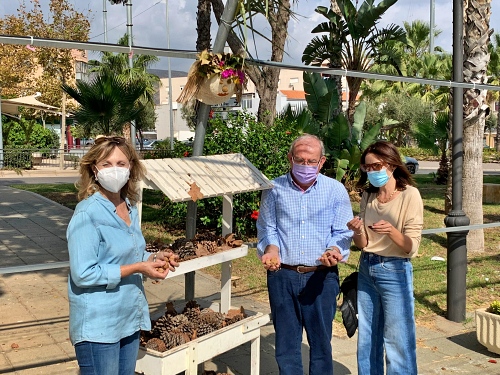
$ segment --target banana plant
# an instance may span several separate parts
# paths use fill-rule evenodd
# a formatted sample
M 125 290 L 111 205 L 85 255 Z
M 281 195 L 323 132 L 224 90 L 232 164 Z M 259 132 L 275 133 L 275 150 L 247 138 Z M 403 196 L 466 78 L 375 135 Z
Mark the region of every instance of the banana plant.
M 289 111 L 285 116 L 294 117 L 296 128 L 302 132 L 316 135 L 323 140 L 328 160 L 326 164 L 326 174 L 333 177 L 347 185 L 351 181 L 358 175 L 361 153 L 378 138 L 381 127 L 397 123 L 393 120 L 385 119 L 382 122 L 369 127 L 364 126 L 366 114 L 366 104 L 362 102 L 358 104 L 354 113 L 352 126 L 343 113 L 335 116 L 333 115 L 340 102 L 335 81 L 330 78 L 325 78 L 317 73 L 303 72 L 304 86 L 308 107 L 299 112 L 294 114 Z

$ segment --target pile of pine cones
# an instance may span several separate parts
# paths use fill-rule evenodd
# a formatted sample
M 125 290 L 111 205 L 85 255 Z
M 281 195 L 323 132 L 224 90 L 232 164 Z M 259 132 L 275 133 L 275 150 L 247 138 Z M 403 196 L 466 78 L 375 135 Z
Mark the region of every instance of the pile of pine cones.
M 247 317 L 243 307 L 239 309 L 229 310 L 227 314 L 223 314 L 214 311 L 209 308 L 201 308 L 196 301 L 189 301 L 184 308 L 182 313 L 178 313 L 174 308 L 172 303 L 167 303 L 165 314 L 151 322 L 152 328 L 150 331 L 141 331 L 140 342 L 142 346 L 156 351 L 163 352 L 215 331 L 226 326 L 237 322 Z
M 241 246 L 244 242 L 240 239 L 236 239 L 234 234 L 229 234 L 224 237 L 222 237 L 210 232 L 197 234 L 192 240 L 187 240 L 185 237 L 177 239 L 171 244 L 166 244 L 160 241 L 156 240 L 146 245 L 146 251 L 152 252 L 163 251 L 171 251 L 179 256 L 179 261 L 187 260 L 199 257 L 216 253 L 222 251 Z

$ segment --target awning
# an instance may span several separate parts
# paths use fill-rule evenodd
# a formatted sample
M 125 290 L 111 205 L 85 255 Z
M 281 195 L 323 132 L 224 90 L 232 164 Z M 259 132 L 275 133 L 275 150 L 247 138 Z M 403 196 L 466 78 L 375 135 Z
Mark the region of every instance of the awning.
M 30 96 L 21 97 L 13 99 L 1 99 L 1 113 L 8 115 L 19 115 L 19 107 L 29 108 L 55 114 L 61 115 L 61 110 L 57 107 L 45 104 L 37 100 L 36 97 L 40 95 L 35 94 Z

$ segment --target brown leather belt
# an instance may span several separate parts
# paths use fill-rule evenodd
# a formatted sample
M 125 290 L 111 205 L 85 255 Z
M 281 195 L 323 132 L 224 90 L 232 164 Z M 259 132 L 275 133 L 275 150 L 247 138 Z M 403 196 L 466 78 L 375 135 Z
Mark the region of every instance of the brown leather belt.
M 313 272 L 319 270 L 326 270 L 330 268 L 323 265 L 316 266 L 312 266 L 296 265 L 296 266 L 284 264 L 283 263 L 279 266 L 284 269 L 288 269 L 293 270 L 299 273 L 306 273 Z

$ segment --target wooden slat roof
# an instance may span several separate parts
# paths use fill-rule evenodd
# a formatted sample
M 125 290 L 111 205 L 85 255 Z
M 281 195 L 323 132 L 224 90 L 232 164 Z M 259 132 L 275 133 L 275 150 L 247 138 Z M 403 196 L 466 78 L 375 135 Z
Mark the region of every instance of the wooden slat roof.
M 241 154 L 223 154 L 225 155 L 201 156 L 182 158 L 154 159 L 141 160 L 147 169 L 147 174 L 143 182 L 145 188 L 160 190 L 173 202 L 193 200 L 190 190 L 194 187 L 198 187 L 204 198 L 269 189 L 273 186 L 270 180 L 254 166 Z

